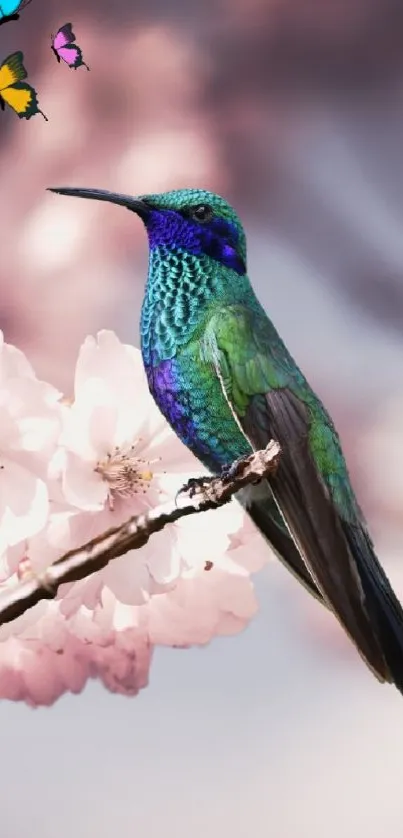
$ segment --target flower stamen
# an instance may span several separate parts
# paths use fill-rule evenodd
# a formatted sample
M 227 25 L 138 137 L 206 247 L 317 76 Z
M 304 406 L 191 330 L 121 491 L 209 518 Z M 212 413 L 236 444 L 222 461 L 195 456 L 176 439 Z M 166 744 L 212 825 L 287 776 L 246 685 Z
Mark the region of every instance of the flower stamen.
M 140 492 L 146 494 L 153 478 L 153 472 L 149 466 L 157 462 L 162 458 L 156 458 L 152 460 L 147 460 L 135 455 L 135 451 L 140 440 L 136 440 L 133 444 L 126 448 L 115 447 L 112 452 L 108 452 L 105 458 L 97 463 L 95 470 L 109 486 L 108 502 L 110 510 L 113 511 L 116 497 L 127 499 Z

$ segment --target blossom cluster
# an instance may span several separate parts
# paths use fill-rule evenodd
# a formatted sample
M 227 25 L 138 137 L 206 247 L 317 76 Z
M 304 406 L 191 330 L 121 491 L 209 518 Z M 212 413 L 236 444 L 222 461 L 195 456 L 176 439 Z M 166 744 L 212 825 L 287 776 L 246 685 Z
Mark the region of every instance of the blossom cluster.
M 0 340 L 0 591 L 28 572 L 40 573 L 67 550 L 78 547 L 105 530 L 172 498 L 189 478 L 204 474 L 202 466 L 175 436 L 150 398 L 139 350 L 120 342 L 112 331 L 100 331 L 96 337 L 87 337 L 80 349 L 75 371 L 74 398 L 66 399 L 56 388 L 38 379 L 22 351 Z M 153 536 L 145 546 L 111 561 L 104 569 L 76 582 L 62 585 L 54 602 L 41 602 L 14 621 L 0 627 L 0 697 L 24 701 L 33 706 L 50 704 L 66 691 L 79 692 L 90 677 L 99 677 L 109 690 L 133 695 L 147 685 L 152 651 L 155 645 L 186 646 L 208 643 L 214 636 L 234 634 L 243 628 L 257 610 L 250 574 L 266 563 L 270 553 L 239 504 L 235 500 L 221 509 L 182 519 Z

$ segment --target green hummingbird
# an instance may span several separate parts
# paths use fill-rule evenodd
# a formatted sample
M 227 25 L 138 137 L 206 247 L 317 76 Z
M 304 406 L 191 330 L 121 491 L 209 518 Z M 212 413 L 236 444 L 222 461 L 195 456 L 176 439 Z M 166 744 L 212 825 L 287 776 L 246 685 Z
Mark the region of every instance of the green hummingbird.
M 296 364 L 256 296 L 247 274 L 245 231 L 237 214 L 222 197 L 203 189 L 182 189 L 137 198 L 95 189 L 65 187 L 51 192 L 117 203 L 136 213 L 145 224 L 149 243 L 149 269 L 141 315 L 141 348 L 150 391 L 158 406 L 180 439 L 212 473 L 218 474 L 254 450 L 264 448 L 272 438 L 282 446 L 279 464 L 274 476 L 242 492 L 238 498 L 283 563 L 312 594 L 333 612 L 378 680 L 392 682 L 403 693 L 403 610 L 376 555 L 352 487 L 338 436 L 330 416 Z

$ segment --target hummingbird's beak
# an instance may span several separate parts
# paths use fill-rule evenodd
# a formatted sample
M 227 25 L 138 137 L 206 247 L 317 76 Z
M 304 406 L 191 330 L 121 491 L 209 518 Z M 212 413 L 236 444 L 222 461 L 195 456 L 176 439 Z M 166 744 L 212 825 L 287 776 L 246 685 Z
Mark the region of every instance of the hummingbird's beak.
M 53 188 L 48 188 L 48 191 L 63 195 L 99 200 L 121 205 L 136 213 L 145 222 L 150 212 L 150 207 L 145 201 L 140 198 L 120 194 L 98 189 L 66 187 L 57 187 Z

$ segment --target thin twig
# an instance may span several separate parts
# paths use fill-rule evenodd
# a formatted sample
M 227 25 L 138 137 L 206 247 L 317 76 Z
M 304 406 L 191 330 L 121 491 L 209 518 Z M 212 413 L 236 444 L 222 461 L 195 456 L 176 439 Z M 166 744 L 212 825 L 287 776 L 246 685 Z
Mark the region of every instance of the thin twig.
M 79 548 L 66 553 L 47 568 L 43 574 L 37 575 L 30 570 L 25 578 L 5 588 L 0 594 L 0 625 L 14 620 L 41 600 L 55 598 L 59 585 L 84 578 L 106 566 L 108 562 L 130 550 L 137 549 L 146 544 L 152 534 L 161 530 L 168 524 L 189 515 L 220 507 L 228 502 L 234 494 L 247 485 L 270 475 L 276 470 L 281 450 L 277 442 L 271 441 L 266 448 L 238 461 L 229 474 L 222 477 L 208 477 L 193 481 L 193 486 L 178 494 L 175 500 L 157 506 L 145 515 L 135 516 L 120 526 L 110 529 Z

